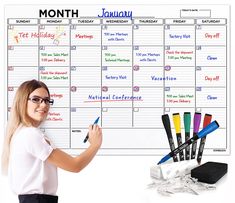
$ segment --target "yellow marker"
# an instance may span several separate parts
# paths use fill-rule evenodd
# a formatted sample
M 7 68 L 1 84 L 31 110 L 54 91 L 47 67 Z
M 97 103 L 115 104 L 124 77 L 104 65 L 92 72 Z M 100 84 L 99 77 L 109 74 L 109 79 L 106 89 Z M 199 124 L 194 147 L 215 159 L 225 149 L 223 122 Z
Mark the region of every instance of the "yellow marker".
M 174 115 L 173 113 L 173 120 L 176 133 L 177 134 L 179 134 L 180 133 L 181 135 L 181 128 L 180 124 L 181 126 L 180 114 L 179 113 L 175 113 Z
M 178 113 L 174 113 L 173 116 L 173 120 L 176 133 L 177 141 L 179 147 L 182 143 L 181 129 L 181 125 L 180 114 Z M 184 160 L 184 152 L 182 151 L 179 153 L 180 161 Z

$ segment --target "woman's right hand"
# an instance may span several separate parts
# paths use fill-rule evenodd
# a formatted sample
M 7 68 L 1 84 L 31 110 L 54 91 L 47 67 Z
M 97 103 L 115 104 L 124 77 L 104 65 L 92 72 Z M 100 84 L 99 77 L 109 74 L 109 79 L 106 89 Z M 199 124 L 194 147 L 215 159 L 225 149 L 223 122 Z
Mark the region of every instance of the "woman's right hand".
M 88 141 L 90 142 L 90 146 L 79 155 L 74 157 L 66 153 L 59 149 L 54 149 L 51 153 L 49 157 L 46 159 L 52 164 L 53 164 L 58 167 L 68 171 L 74 172 L 78 172 L 82 170 L 83 168 L 87 166 L 94 157 L 99 149 L 102 143 L 102 129 L 97 125 L 93 125 L 93 129 L 91 124 L 89 127 L 89 137 Z
M 88 142 L 89 140 L 90 144 L 98 148 L 100 148 L 100 147 L 102 143 L 102 129 L 97 125 L 90 125 L 89 128 L 89 137 Z

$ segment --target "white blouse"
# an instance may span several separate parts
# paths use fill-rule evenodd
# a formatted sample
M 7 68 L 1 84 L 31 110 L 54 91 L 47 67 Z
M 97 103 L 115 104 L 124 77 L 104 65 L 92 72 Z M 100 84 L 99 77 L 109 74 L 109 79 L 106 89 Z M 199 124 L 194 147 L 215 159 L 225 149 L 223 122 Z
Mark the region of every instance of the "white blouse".
M 10 155 L 8 174 L 9 176 L 10 185 L 14 193 L 18 195 L 23 194 L 36 194 L 34 193 L 42 194 L 46 194 L 55 195 L 58 187 L 57 167 L 47 162 L 47 159 L 53 150 L 53 146 L 46 142 L 47 139 L 40 129 L 33 127 L 19 127 L 12 137 Z

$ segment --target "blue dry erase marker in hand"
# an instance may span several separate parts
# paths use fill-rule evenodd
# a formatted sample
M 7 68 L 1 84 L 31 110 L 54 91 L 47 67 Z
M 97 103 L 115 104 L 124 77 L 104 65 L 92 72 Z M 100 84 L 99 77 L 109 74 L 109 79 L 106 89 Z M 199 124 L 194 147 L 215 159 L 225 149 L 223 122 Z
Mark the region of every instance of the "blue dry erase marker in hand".
M 89 138 L 89 132 L 88 132 L 83 142 L 86 143 Z M 98 123 L 100 117 L 98 117 L 93 124 L 94 125 Z

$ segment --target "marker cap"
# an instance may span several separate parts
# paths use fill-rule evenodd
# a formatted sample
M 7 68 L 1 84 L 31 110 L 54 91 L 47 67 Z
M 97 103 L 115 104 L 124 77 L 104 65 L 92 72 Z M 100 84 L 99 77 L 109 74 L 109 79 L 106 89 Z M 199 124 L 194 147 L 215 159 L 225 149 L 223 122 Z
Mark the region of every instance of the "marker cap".
M 214 121 L 201 130 L 197 135 L 200 139 L 201 138 L 212 132 L 218 128 L 219 126 L 218 122 L 216 120 Z
M 184 124 L 185 132 L 190 133 L 191 118 L 191 113 L 189 112 L 184 112 Z
M 173 120 L 175 128 L 175 130 L 177 134 L 180 133 L 181 133 L 180 117 L 180 114 L 179 113 L 175 113 L 174 115 L 173 113 Z
M 201 113 L 195 112 L 194 117 L 194 127 L 192 128 L 194 128 L 193 132 L 197 133 L 199 130 L 201 119 Z

